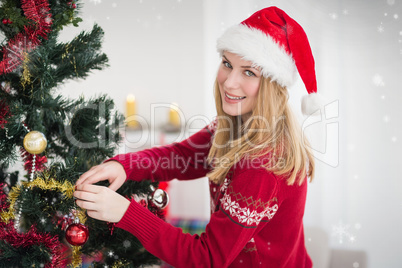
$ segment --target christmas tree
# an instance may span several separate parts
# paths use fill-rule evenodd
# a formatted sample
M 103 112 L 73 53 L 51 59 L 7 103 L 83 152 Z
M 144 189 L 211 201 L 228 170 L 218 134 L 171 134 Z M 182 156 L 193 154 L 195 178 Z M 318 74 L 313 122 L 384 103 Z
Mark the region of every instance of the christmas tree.
M 67 0 L 2 0 L 0 8 L 0 31 L 4 37 L 0 44 L 0 214 L 0 267 L 79 267 L 85 257 L 92 260 L 92 267 L 134 267 L 158 263 L 158 259 L 146 251 L 135 237 L 122 230 L 113 228 L 113 224 L 109 224 L 86 217 L 85 212 L 78 209 L 72 196 L 75 182 L 82 173 L 113 155 L 120 139 L 122 116 L 114 110 L 114 102 L 108 97 L 103 95 L 87 100 L 83 97 L 73 100 L 64 97 L 56 91 L 68 79 L 84 79 L 93 70 L 100 70 L 107 67 L 108 59 L 101 51 L 103 30 L 95 24 L 90 32 L 82 32 L 69 42 L 58 42 L 58 36 L 63 27 L 71 25 L 77 26 L 81 20 L 78 16 L 81 3 Z M 155 184 L 148 182 L 128 182 L 117 192 L 129 198 L 140 197 L 141 203 L 160 217 L 164 214 L 154 202 L 148 202 L 148 196 L 153 196 Z

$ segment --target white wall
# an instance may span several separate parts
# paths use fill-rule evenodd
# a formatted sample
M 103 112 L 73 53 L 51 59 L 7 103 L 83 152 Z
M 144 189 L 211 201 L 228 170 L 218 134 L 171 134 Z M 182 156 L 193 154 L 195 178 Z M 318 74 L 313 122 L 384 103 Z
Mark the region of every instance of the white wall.
M 98 23 L 105 31 L 103 50 L 108 56 L 110 67 L 101 71 L 96 71 L 84 81 L 73 81 L 64 85 L 61 89 L 64 95 L 75 98 L 83 94 L 87 97 L 108 93 L 114 100 L 119 111 L 125 113 L 125 101 L 128 94 L 135 94 L 138 115 L 144 117 L 146 121 L 157 129 L 168 120 L 168 108 L 157 108 L 151 111 L 151 107 L 176 102 L 187 119 L 197 116 L 205 117 L 205 92 L 209 92 L 212 97 L 212 85 L 207 85 L 204 81 L 204 44 L 203 5 L 202 1 L 179 1 L 167 0 L 159 1 L 137 0 L 135 1 L 102 1 L 99 5 L 86 0 L 81 12 L 83 20 L 79 28 L 70 27 L 64 30 L 61 36 L 61 40 L 70 40 L 80 31 L 84 29 L 90 30 L 94 22 Z M 174 217 L 201 218 L 209 219 L 209 200 L 207 179 L 202 180 L 179 183 L 175 181 L 171 183 L 169 191 L 171 196 L 170 215 Z M 153 140 L 147 142 L 146 147 L 151 144 L 161 145 L 160 130 L 152 134 Z M 138 150 L 132 146 L 121 146 L 118 153 L 122 153 Z M 204 127 L 208 118 L 204 121 L 200 120 L 193 122 L 191 128 Z M 175 141 L 179 135 L 166 135 L 164 139 L 166 143 Z M 139 141 L 132 134 L 126 133 L 126 141 Z M 186 137 L 192 133 L 186 132 Z M 152 112 L 156 115 L 151 118 Z M 147 137 L 152 138 L 150 133 Z
M 114 99 L 118 109 L 124 112 L 125 106 L 125 99 L 129 93 L 136 95 L 138 114 L 144 117 L 150 124 L 151 104 L 176 102 L 187 117 L 203 113 L 204 94 L 206 87 L 203 77 L 204 68 L 203 61 L 204 48 L 203 44 L 202 1 L 177 1 L 173 0 L 153 1 L 146 0 L 126 1 L 103 1 L 99 4 L 94 4 L 95 1 L 83 1 L 82 17 L 84 21 L 78 29 L 71 27 L 63 32 L 61 40 L 69 40 L 82 29 L 91 29 L 94 22 L 98 23 L 105 31 L 103 50 L 109 57 L 110 68 L 96 72 L 84 81 L 73 82 L 69 83 L 62 89 L 64 94 L 73 97 L 77 97 L 83 93 L 87 96 L 92 96 L 102 93 L 110 94 Z M 167 111 L 157 111 L 156 125 L 167 121 Z
M 104 1 L 100 4 L 87 3 L 83 11 L 84 20 L 93 17 L 106 31 L 104 51 L 109 55 L 111 67 L 107 70 L 98 72 L 85 81 L 66 84 L 63 89 L 66 94 L 76 97 L 82 93 L 88 96 L 103 92 L 111 94 L 120 108 L 124 109 L 124 100 L 128 93 L 134 93 L 138 101 L 140 114 L 149 119 L 149 104 L 156 102 L 177 102 L 187 116 L 203 114 L 211 118 L 214 114 L 213 108 L 212 85 L 219 60 L 215 51 L 215 41 L 225 28 L 241 21 L 258 9 L 273 4 L 283 9 L 303 26 L 309 38 L 315 58 L 319 91 L 329 99 L 337 117 L 309 126 L 305 130 L 317 152 L 315 181 L 310 184 L 305 216 L 305 225 L 321 227 L 329 233 L 331 247 L 365 250 L 368 254 L 369 267 L 399 267 L 402 262 L 400 242 L 402 238 L 402 197 L 401 193 L 402 185 L 399 174 L 402 133 L 401 123 L 402 111 L 399 107 L 402 96 L 400 74 L 402 67 L 402 3 L 395 0 L 369 1 L 347 1 L 291 0 L 285 1 L 203 0 L 160 0 Z M 307 121 L 300 115 L 299 100 L 306 90 L 299 81 L 290 91 L 290 101 L 303 124 Z M 187 185 L 176 193 L 190 193 L 192 187 Z M 191 203 L 209 202 L 196 197 Z M 74 32 L 70 30 L 65 37 Z

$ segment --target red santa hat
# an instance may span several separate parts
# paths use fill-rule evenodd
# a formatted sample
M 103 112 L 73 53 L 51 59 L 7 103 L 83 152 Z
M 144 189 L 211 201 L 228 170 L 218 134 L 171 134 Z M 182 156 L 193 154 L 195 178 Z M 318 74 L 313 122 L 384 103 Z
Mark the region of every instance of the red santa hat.
M 282 10 L 276 7 L 268 7 L 256 12 L 240 24 L 233 26 L 224 32 L 217 42 L 217 48 L 220 53 L 226 51 L 240 55 L 244 59 L 253 62 L 255 66 L 260 67 L 263 76 L 267 77 L 285 87 L 289 87 L 294 83 L 297 78 L 297 70 L 305 85 L 308 95 L 302 97 L 302 114 L 309 115 L 322 107 L 323 99 L 317 92 L 317 88 L 314 59 L 312 53 L 307 37 L 302 27 Z

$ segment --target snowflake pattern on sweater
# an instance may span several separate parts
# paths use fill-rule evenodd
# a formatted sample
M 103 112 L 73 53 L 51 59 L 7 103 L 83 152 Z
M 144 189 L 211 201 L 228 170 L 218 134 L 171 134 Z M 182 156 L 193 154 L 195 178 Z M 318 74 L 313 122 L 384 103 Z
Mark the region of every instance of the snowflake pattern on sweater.
M 211 214 L 219 210 L 220 210 L 235 223 L 243 227 L 256 228 L 261 221 L 265 221 L 267 222 L 273 218 L 279 207 L 277 198 L 276 196 L 265 202 L 260 198 L 256 198 L 251 195 L 242 194 L 241 192 L 236 192 L 231 183 L 232 172 L 231 171 L 220 186 L 210 182 L 211 204 Z M 216 190 L 217 187 L 220 190 Z
M 252 196 L 248 197 L 243 197 L 241 193 L 235 194 L 229 186 L 229 193 L 225 193 L 221 200 L 221 204 L 222 209 L 226 211 L 228 215 L 232 218 L 236 218 L 239 223 L 250 226 L 257 226 L 265 217 L 268 222 L 271 218 L 272 219 L 278 209 L 278 206 L 276 197 L 265 203 L 259 199 L 254 201 Z M 243 206 L 239 204 L 238 200 L 252 200 L 248 206 Z M 250 209 L 255 208 L 259 203 L 263 207 L 265 207 L 263 211 L 259 212 L 257 209 Z
M 262 201 L 260 197 L 256 199 L 252 196 L 246 196 L 239 192 L 236 192 L 231 184 L 231 179 L 225 178 L 224 182 L 220 186 L 219 190 L 216 194 L 211 196 L 211 213 L 212 213 L 219 209 L 234 222 L 239 224 L 244 227 L 256 227 L 262 221 L 268 221 L 273 218 L 278 209 L 278 201 L 276 197 L 274 197 L 270 200 L 266 202 Z M 212 195 L 214 189 L 216 189 L 216 184 L 212 183 L 210 185 Z M 229 177 L 231 177 L 233 173 L 229 172 Z
M 216 117 L 214 120 L 213 119 L 209 125 L 207 125 L 207 129 L 209 130 L 211 134 L 215 133 L 215 132 L 217 128 L 217 126 L 218 122 Z

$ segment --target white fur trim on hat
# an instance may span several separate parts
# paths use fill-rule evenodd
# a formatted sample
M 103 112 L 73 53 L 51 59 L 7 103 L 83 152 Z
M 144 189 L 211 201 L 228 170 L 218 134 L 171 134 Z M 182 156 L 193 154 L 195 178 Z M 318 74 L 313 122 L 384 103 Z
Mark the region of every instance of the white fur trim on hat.
M 222 53 L 226 51 L 240 55 L 244 59 L 252 62 L 256 66 L 260 67 L 264 77 L 268 77 L 285 87 L 289 87 L 297 80 L 297 69 L 292 55 L 288 54 L 272 37 L 255 28 L 251 28 L 243 24 L 239 24 L 231 27 L 218 39 L 217 44 L 218 52 Z
M 301 106 L 302 113 L 305 115 L 311 115 L 322 108 L 323 107 L 325 103 L 325 99 L 318 93 L 311 93 L 307 95 L 305 95 L 302 97 Z

